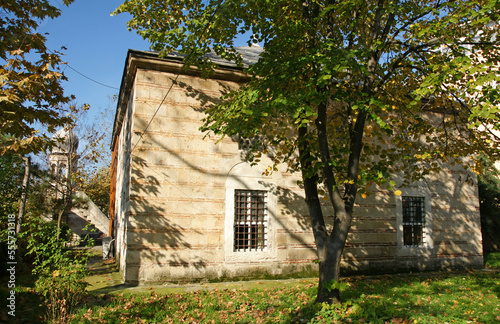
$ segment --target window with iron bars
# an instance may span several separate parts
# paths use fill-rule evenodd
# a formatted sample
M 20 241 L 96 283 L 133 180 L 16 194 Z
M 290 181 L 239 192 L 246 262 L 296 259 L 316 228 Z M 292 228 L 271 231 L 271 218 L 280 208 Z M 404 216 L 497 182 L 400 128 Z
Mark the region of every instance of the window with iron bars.
M 424 245 L 425 239 L 424 235 L 425 223 L 425 197 L 420 197 L 402 196 L 403 232 L 403 245 L 411 247 Z
M 243 251 L 263 251 L 267 246 L 267 221 L 268 217 L 267 208 L 267 192 L 258 190 L 235 190 L 235 208 L 234 231 L 234 251 L 242 252 Z

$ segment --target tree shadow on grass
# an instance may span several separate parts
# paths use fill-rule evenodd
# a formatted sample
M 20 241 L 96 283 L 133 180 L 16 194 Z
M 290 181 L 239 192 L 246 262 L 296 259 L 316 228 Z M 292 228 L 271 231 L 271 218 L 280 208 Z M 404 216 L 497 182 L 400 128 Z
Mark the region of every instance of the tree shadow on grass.
M 200 323 L 205 322 L 228 323 L 268 323 L 275 322 L 292 323 L 303 322 L 299 319 L 305 318 L 305 314 L 295 311 L 302 305 L 306 304 L 311 305 L 313 299 L 307 294 L 300 294 L 300 288 L 294 287 L 266 289 L 220 289 L 202 290 L 186 293 L 158 294 L 153 291 L 136 295 L 128 294 L 112 295 L 108 294 L 89 296 L 76 317 L 81 322 L 93 322 L 103 319 L 110 323 L 121 322 L 138 321 L 149 323 L 164 322 L 166 318 L 176 322 Z
M 496 269 L 494 270 L 489 270 L 488 272 L 484 273 L 476 272 L 472 278 L 474 279 L 475 283 L 476 286 L 481 287 L 486 287 L 495 293 L 498 299 L 500 299 L 500 269 Z
M 315 286 L 311 284 L 302 286 L 275 288 L 231 289 L 222 289 L 202 290 L 194 292 L 163 294 L 152 291 L 140 295 L 124 294 L 113 295 L 105 294 L 91 294 L 79 311 L 79 318 L 86 318 L 89 308 L 94 316 L 102 312 L 99 318 L 111 322 L 120 322 L 125 318 L 153 322 L 161 322 L 167 317 L 177 321 L 200 322 L 212 320 L 216 322 L 230 322 L 237 318 L 239 323 L 255 323 L 259 319 L 265 319 L 269 322 L 296 323 L 309 322 L 314 319 L 318 322 L 358 323 L 360 322 L 403 323 L 420 318 L 422 322 L 435 323 L 468 321 L 487 323 L 492 323 L 496 321 L 495 305 L 497 307 L 499 298 L 487 290 L 498 292 L 495 287 L 498 273 L 458 272 L 454 273 L 429 273 L 388 275 L 367 277 L 363 276 L 345 278 L 342 282 L 342 295 L 344 299 L 344 305 L 331 307 L 314 304 Z M 477 304 L 481 303 L 494 305 L 484 311 Z M 489 299 L 479 300 L 481 295 Z M 93 307 L 105 307 L 101 311 Z M 90 322 L 96 318 L 88 316 Z
M 466 321 L 491 323 L 497 320 L 494 307 L 481 310 L 483 304 L 492 303 L 498 305 L 498 299 L 500 287 L 496 283 L 496 273 L 486 274 L 478 272 L 461 272 L 452 273 L 434 273 L 402 274 L 365 277 L 361 276 L 344 279 L 341 294 L 343 301 L 353 306 L 344 308 L 344 311 L 336 311 L 337 318 L 342 318 L 342 322 L 371 321 L 375 322 L 384 321 L 391 323 L 401 323 L 405 320 L 414 320 L 419 318 L 425 322 L 448 322 L 459 319 Z M 307 306 L 301 311 L 309 316 L 307 320 L 325 315 L 329 311 L 334 314 L 331 310 L 320 310 L 316 305 Z M 488 291 L 493 291 L 497 296 L 488 295 Z M 482 297 L 490 299 L 482 301 Z
M 3 302 L 0 308 L 0 323 L 38 323 L 42 321 L 45 314 L 45 309 L 42 305 L 43 301 L 33 290 L 32 288 L 34 284 L 31 279 L 27 282 L 20 283 L 19 280 L 16 284 L 17 287 L 15 291 L 15 308 L 13 309 L 7 307 L 9 301 L 8 299 L 11 295 L 7 284 L 9 280 L 8 276 L 0 279 L 3 284 L 0 287 L 0 298 Z M 26 276 L 18 277 L 16 279 L 22 279 Z M 9 314 L 13 310 L 14 312 Z M 13 313 L 16 316 L 12 316 Z

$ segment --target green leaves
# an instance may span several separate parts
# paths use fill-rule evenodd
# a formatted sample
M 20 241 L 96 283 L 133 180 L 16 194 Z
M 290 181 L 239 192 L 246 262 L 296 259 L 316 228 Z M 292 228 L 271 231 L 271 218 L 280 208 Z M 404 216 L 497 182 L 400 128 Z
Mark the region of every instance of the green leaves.
M 81 175 L 81 179 L 78 179 L 77 182 L 79 185 L 77 189 L 82 191 L 86 193 L 89 197 L 99 208 L 106 216 L 109 212 L 109 209 L 111 177 L 111 171 L 109 166 L 105 166 L 98 169 L 93 172 L 86 172 Z
M 3 197 L 0 203 L 0 238 L 3 242 L 7 241 L 8 219 L 8 215 L 13 214 L 17 217 L 19 209 L 19 200 L 21 196 L 22 189 L 23 171 L 24 169 L 23 162 L 20 156 L 14 155 L 6 155 L 4 156 L 0 156 L 0 196 Z
M 316 238 L 323 238 L 344 228 L 348 230 L 357 193 L 368 195 L 373 188 L 393 190 L 419 180 L 466 156 L 475 156 L 477 151 L 486 151 L 496 158 L 500 158 L 500 145 L 490 130 L 498 129 L 500 99 L 498 95 L 500 51 L 497 23 L 488 23 L 497 15 L 497 1 L 369 1 L 349 0 L 332 3 L 328 1 L 282 1 L 268 0 L 205 2 L 200 0 L 166 1 L 127 0 L 116 12 L 129 12 L 132 16 L 129 26 L 151 41 L 153 47 L 164 55 L 175 49 L 184 54 L 190 54 L 186 61 L 209 73 L 215 68 L 204 55 L 212 49 L 221 57 L 241 63 L 241 58 L 234 49 L 235 38 L 248 32 L 247 43 L 259 42 L 265 49 L 254 66 L 242 68 L 252 76 L 251 80 L 227 95 L 221 104 L 208 108 L 202 131 L 221 135 L 251 137 L 259 135 L 267 146 L 275 148 L 273 164 L 286 163 L 291 171 L 301 170 L 307 197 Z M 326 227 L 320 205 L 312 206 L 318 199 L 318 187 L 326 187 L 338 221 L 332 229 Z M 251 153 L 256 156 L 267 153 L 262 147 L 254 146 Z M 316 243 L 320 250 L 324 240 L 318 239 Z
M 64 239 L 58 240 L 57 231 L 60 231 L 55 221 L 47 222 L 40 219 L 32 219 L 29 225 L 28 233 L 25 238 L 28 242 L 28 256 L 34 258 L 33 267 L 34 265 L 33 273 L 36 278 L 34 291 L 43 298 L 44 303 L 46 307 L 48 318 L 52 321 L 58 321 L 67 322 L 71 314 L 75 308 L 83 299 L 87 295 L 86 288 L 89 284 L 84 280 L 87 274 L 86 266 L 90 253 L 88 250 L 72 251 L 66 249 L 66 243 L 71 240 L 71 232 L 66 224 L 63 235 L 61 235 Z
M 61 84 L 66 79 L 59 67 L 62 62 L 59 52 L 54 52 L 45 47 L 45 37 L 36 31 L 40 20 L 57 17 L 60 13 L 59 9 L 46 0 L 24 1 L 3 1 L 1 5 L 3 14 L 0 18 L 0 56 L 2 63 L 0 70 L 0 127 L 3 133 L 11 136 L 9 141 L 2 142 L 0 149 L 0 154 L 7 152 L 37 152 L 45 148 L 49 140 L 33 125 L 40 125 L 52 133 L 55 128 L 73 121 L 65 115 L 67 111 L 62 105 L 68 102 L 73 98 L 64 94 Z M 73 0 L 64 0 L 66 6 Z
M 322 1 L 299 3 L 287 1 L 209 1 L 176 1 L 148 2 L 130 0 L 124 2 L 114 13 L 129 12 L 133 17 L 129 25 L 151 41 L 153 48 L 165 54 L 174 49 L 191 56 L 188 61 L 210 71 L 214 68 L 203 55 L 212 49 L 222 57 L 239 62 L 239 56 L 234 50 L 234 37 L 250 31 L 249 44 L 257 40 L 266 47 L 257 64 L 248 68 L 254 77 L 246 86 L 230 93 L 223 104 L 207 110 L 203 131 L 212 131 L 219 134 L 252 136 L 259 133 L 280 147 L 278 151 L 288 153 L 277 157 L 295 166 L 299 163 L 288 154 L 297 148 L 293 139 L 299 127 L 315 127 L 318 106 L 326 102 L 328 106 L 328 132 L 330 158 L 335 160 L 334 167 L 338 181 L 347 181 L 346 173 L 353 137 L 353 128 L 360 115 L 366 112 L 369 118 L 362 134 L 366 155 L 374 154 L 381 159 L 361 158 L 360 170 L 384 169 L 382 177 L 375 171 L 360 177 L 367 186 L 373 182 L 387 184 L 385 174 L 409 169 L 401 161 L 411 159 L 426 163 L 432 159 L 444 159 L 448 152 L 466 155 L 493 139 L 477 126 L 491 123 L 493 129 L 499 117 L 497 89 L 492 85 L 499 79 L 498 73 L 489 73 L 498 61 L 498 41 L 492 38 L 496 29 L 484 24 L 492 17 L 496 5 L 489 1 L 479 4 L 467 2 L 410 1 L 403 4 L 370 2 L 344 1 L 334 6 Z M 457 125 L 478 133 L 460 137 L 448 129 Z M 313 158 L 320 156 L 314 135 L 316 130 L 311 129 L 309 143 Z M 423 167 L 413 170 L 411 178 L 427 174 Z M 436 113 L 442 115 L 422 119 L 422 111 Z M 434 147 L 418 141 L 420 135 L 425 135 Z M 383 144 L 384 149 L 377 149 L 375 143 Z M 435 121 L 442 117 L 442 123 Z M 317 160 L 318 165 L 325 163 Z
M 338 289 L 340 289 L 340 285 L 341 286 L 339 282 L 334 280 L 331 280 L 331 281 L 324 283 L 323 286 L 326 290 L 331 291 Z

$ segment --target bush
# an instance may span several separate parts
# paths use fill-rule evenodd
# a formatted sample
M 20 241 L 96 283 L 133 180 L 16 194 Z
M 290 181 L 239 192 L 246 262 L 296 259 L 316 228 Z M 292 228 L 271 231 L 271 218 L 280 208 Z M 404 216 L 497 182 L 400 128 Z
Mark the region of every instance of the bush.
M 484 256 L 485 267 L 491 269 L 500 269 L 500 252 L 492 252 L 490 253 L 486 253 Z
M 37 278 L 35 282 L 35 290 L 37 294 L 43 297 L 47 312 L 47 320 L 51 322 L 64 323 L 68 322 L 70 314 L 86 295 L 86 288 L 88 284 L 84 280 L 87 273 L 85 268 L 89 255 L 88 250 L 69 250 L 65 248 L 66 244 L 71 238 L 71 231 L 64 229 L 60 231 L 59 240 L 57 237 L 57 225 L 52 222 L 45 222 L 41 221 L 32 223 L 27 233 L 28 249 L 28 254 L 33 257 L 33 273 Z
M 21 249 L 26 250 L 23 261 L 31 266 L 34 274 L 37 275 L 43 270 L 50 274 L 58 264 L 62 262 L 63 253 L 61 253 L 65 248 L 66 244 L 71 241 L 72 233 L 67 224 L 61 224 L 59 238 L 57 242 L 57 221 L 46 222 L 38 218 L 32 218 L 26 226 L 25 232 L 21 234 Z
M 87 295 L 86 288 L 89 284 L 83 280 L 86 275 L 86 271 L 84 265 L 77 263 L 68 263 L 55 270 L 49 275 L 44 274 L 39 276 L 35 284 L 35 289 L 36 293 L 43 297 L 44 303 L 46 307 L 48 320 L 52 322 L 63 323 L 69 322 L 69 318 L 75 308 L 83 299 Z

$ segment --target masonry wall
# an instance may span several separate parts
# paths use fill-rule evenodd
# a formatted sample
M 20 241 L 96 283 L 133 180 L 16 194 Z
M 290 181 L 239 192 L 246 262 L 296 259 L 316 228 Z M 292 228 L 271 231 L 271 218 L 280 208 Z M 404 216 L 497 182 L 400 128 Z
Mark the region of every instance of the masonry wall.
M 208 80 L 191 76 L 179 76 L 176 84 L 170 90 L 175 74 L 153 69 L 141 68 L 136 71 L 133 87 L 134 92 L 128 103 L 128 108 L 123 122 L 124 127 L 131 127 L 130 132 L 122 131 L 120 141 L 130 134 L 130 143 L 127 148 L 122 146 L 123 154 L 119 155 L 118 182 L 123 182 L 117 189 L 117 195 L 122 195 L 117 210 L 117 248 L 122 270 L 129 283 L 168 280 L 189 280 L 193 278 L 242 276 L 265 272 L 276 274 L 304 269 L 314 268 L 315 253 L 302 196 L 302 190 L 296 184 L 298 178 L 283 171 L 277 172 L 271 177 L 261 176 L 270 161 L 263 161 L 261 166 L 251 168 L 244 162 L 236 141 L 231 139 L 205 138 L 199 130 L 206 107 L 217 102 L 224 93 L 239 86 L 240 72 L 222 71 L 220 80 Z M 234 194 L 234 189 L 260 189 L 269 190 L 273 205 L 269 215 L 269 246 L 265 255 L 257 253 L 231 253 L 232 242 L 227 242 L 228 229 L 225 223 L 232 211 L 227 209 L 226 196 Z M 131 153 L 130 184 L 127 188 L 127 152 Z M 129 198 L 124 198 L 129 187 Z M 126 117 L 130 112 L 131 120 Z
M 131 141 L 132 135 L 132 125 L 133 101 L 129 100 L 124 108 L 124 113 L 118 138 L 117 155 L 115 203 L 115 211 L 113 235 L 115 242 L 116 255 L 120 270 L 124 275 L 125 279 L 128 275 L 129 271 L 127 264 L 128 248 L 128 221 L 130 210 L 130 183 L 131 161 L 131 151 L 132 145 Z M 132 100 L 135 92 L 128 95 Z
M 427 177 L 422 181 L 401 189 L 403 196 L 417 196 L 424 197 L 427 204 L 425 243 L 423 247 L 403 247 L 402 228 L 402 215 L 401 196 L 395 196 L 392 192 L 385 190 L 374 190 L 374 194 L 366 199 L 357 198 L 352 227 L 349 235 L 344 254 L 343 267 L 350 270 L 374 270 L 378 271 L 427 270 L 454 267 L 470 267 L 475 268 L 483 266 L 482 243 L 477 185 L 475 174 L 458 167 L 444 168 L 442 172 Z
M 141 65 L 134 75 L 132 88 L 120 136 L 119 170 L 117 176 L 117 187 L 116 240 L 121 269 L 128 283 L 191 280 L 198 278 L 212 278 L 246 276 L 265 273 L 274 274 L 314 270 L 316 256 L 315 247 L 302 189 L 296 184 L 301 175 L 285 173 L 286 167 L 281 167 L 270 178 L 262 175 L 269 162 L 265 157 L 260 165 L 251 168 L 243 159 L 236 140 L 229 138 L 204 137 L 199 128 L 206 108 L 216 103 L 224 93 L 239 86 L 244 77 L 240 72 L 230 69 L 218 71 L 217 77 L 208 80 L 192 75 L 180 75 L 172 88 L 176 73 L 166 71 L 157 63 L 149 65 Z M 352 270 L 432 268 L 444 266 L 482 266 L 481 240 L 477 188 L 474 177 L 462 170 L 449 170 L 403 190 L 403 195 L 423 195 L 427 200 L 428 230 L 425 248 L 407 248 L 402 245 L 400 214 L 400 198 L 387 190 L 378 190 L 366 199 L 358 198 L 355 210 L 353 226 L 345 249 L 343 266 Z M 233 252 L 233 207 L 234 189 L 266 190 L 268 194 L 269 215 L 268 246 L 264 252 Z M 325 205 L 326 220 L 332 222 L 332 211 Z

